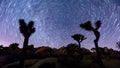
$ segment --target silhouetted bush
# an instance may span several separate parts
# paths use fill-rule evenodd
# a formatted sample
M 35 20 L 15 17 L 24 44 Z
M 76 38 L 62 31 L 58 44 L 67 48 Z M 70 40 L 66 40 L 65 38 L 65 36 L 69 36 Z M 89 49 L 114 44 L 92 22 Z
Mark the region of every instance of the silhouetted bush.
M 48 47 L 42 47 L 38 49 L 35 53 L 36 54 L 39 56 L 43 57 L 47 57 L 52 56 L 54 52 L 52 48 Z

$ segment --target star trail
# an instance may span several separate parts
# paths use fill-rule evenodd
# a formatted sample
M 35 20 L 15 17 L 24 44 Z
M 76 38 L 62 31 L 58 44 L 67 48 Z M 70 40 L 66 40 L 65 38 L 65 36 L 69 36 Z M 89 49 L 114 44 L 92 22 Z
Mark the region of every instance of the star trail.
M 65 46 L 70 43 L 77 43 L 70 37 L 74 34 L 79 33 L 84 35 L 88 38 L 86 40 L 82 42 L 82 47 L 89 48 L 95 47 L 94 46 L 94 42 L 93 44 L 94 36 L 92 32 L 90 32 L 86 31 L 80 28 L 78 24 L 83 23 L 89 20 L 91 21 L 93 25 L 97 20 L 101 20 L 102 21 L 102 25 L 99 31 L 101 32 L 101 37 L 99 41 L 99 46 L 104 47 L 106 47 L 116 49 L 115 43 L 118 41 L 120 41 L 120 0 L 0 0 L 0 44 L 7 46 L 10 44 L 15 42 L 20 44 L 20 48 L 22 46 L 23 40 L 24 39 L 20 32 L 19 31 L 19 26 L 18 21 L 19 19 L 23 19 L 27 22 L 31 21 L 31 20 L 35 22 L 36 32 L 30 37 L 29 44 L 34 44 L 36 48 L 37 47 L 42 46 L 58 47 Z

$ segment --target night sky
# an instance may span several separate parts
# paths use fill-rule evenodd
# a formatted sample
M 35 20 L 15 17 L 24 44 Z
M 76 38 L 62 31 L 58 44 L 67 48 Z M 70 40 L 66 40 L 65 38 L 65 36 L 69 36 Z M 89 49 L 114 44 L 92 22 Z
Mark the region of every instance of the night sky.
M 36 32 L 30 37 L 29 44 L 34 44 L 35 46 L 36 47 L 43 46 L 58 47 L 65 46 L 70 43 L 78 43 L 72 39 L 71 36 L 72 35 L 78 33 L 80 33 L 86 36 L 88 38 L 82 42 L 82 47 L 89 48 L 95 47 L 93 41 L 95 37 L 94 36 L 92 32 L 86 31 L 78 26 L 80 25 L 78 24 L 83 23 L 89 20 L 91 21 L 93 25 L 97 20 L 101 20 L 102 21 L 102 25 L 100 29 L 99 30 L 101 33 L 101 37 L 99 41 L 99 46 L 104 47 L 106 47 L 116 49 L 115 43 L 118 41 L 120 41 L 120 0 L 0 0 L 0 44 L 7 46 L 12 43 L 19 43 L 21 47 L 23 42 L 24 37 L 22 35 L 19 31 L 19 25 L 18 20 L 20 19 L 24 19 L 27 23 L 32 20 L 33 22 L 34 20 L 35 24 Z

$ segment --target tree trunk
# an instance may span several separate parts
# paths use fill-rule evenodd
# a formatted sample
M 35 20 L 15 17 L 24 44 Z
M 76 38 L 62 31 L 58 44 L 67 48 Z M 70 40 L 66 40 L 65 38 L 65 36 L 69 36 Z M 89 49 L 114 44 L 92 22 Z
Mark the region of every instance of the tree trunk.
M 100 32 L 96 30 L 93 30 L 94 34 L 95 34 L 96 38 L 94 41 L 96 51 L 97 61 L 97 62 L 101 68 L 104 68 L 104 64 L 103 64 L 100 52 L 99 48 L 98 43 L 100 36 Z
M 27 50 L 29 37 L 25 38 L 24 37 L 24 41 L 23 46 L 21 59 L 19 64 L 20 66 L 18 67 L 23 68 L 24 68 L 24 62 L 26 58 L 27 54 Z
M 97 40 L 94 40 L 96 50 L 97 62 L 101 68 L 104 68 L 104 65 L 101 58 L 100 50 L 99 49 Z
M 83 58 L 83 54 L 81 49 L 81 45 L 79 41 L 78 43 L 80 44 L 78 45 L 80 56 L 81 61 Z

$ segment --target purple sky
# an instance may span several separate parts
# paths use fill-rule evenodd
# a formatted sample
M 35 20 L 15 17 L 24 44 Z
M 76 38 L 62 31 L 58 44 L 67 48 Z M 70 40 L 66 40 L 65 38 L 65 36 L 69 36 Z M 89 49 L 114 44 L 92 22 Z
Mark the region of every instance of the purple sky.
M 30 38 L 29 44 L 33 44 L 36 46 L 34 47 L 43 46 L 58 47 L 65 46 L 70 43 L 77 43 L 71 37 L 71 35 L 78 33 L 85 35 L 87 38 L 87 40 L 83 41 L 82 44 L 83 46 L 81 47 L 90 48 L 94 47 L 94 42 L 93 44 L 94 36 L 92 32 L 85 31 L 85 30 L 80 28 L 78 24 L 83 23 L 89 20 L 92 21 L 92 22 L 94 26 L 95 21 L 100 20 L 102 21 L 102 27 L 100 28 L 101 36 L 99 43 L 99 46 L 104 47 L 106 47 L 116 49 L 115 43 L 118 41 L 120 41 L 120 0 L 0 0 L 0 44 L 7 46 L 12 43 L 19 43 L 21 47 L 22 46 L 23 38 L 19 31 L 19 27 L 18 20 L 21 19 L 25 19 L 26 22 L 29 22 L 31 20 L 35 22 L 36 31 Z

